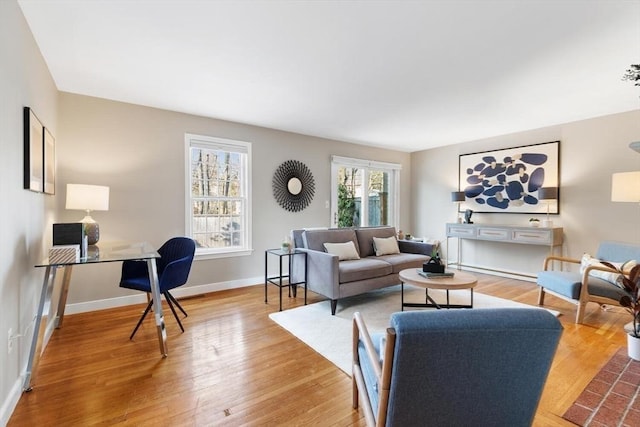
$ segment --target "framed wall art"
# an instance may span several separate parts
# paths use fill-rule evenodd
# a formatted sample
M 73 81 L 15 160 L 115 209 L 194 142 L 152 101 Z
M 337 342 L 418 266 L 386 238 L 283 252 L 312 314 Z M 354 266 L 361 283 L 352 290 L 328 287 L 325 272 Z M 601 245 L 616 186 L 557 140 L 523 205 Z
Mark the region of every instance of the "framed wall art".
M 24 117 L 24 188 L 30 190 L 37 192 L 42 192 L 44 183 L 43 157 L 44 153 L 43 146 L 43 134 L 44 130 L 43 126 L 31 109 L 25 106 L 23 111 Z
M 459 160 L 459 190 L 465 193 L 464 208 L 481 213 L 523 213 L 527 214 L 546 213 L 559 214 L 559 190 L 557 200 L 540 200 L 538 190 L 544 187 L 552 187 L 559 188 L 559 141 L 545 143 L 460 155 Z
M 55 154 L 55 139 L 47 128 L 44 128 L 43 141 L 43 158 L 44 162 L 43 166 L 44 176 L 44 192 L 51 195 L 55 194 L 55 175 L 56 171 Z

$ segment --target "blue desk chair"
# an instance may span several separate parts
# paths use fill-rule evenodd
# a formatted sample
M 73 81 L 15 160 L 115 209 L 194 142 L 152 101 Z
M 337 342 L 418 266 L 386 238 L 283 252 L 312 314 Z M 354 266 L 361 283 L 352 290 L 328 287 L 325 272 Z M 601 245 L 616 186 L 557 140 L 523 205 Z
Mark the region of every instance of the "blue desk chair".
M 184 237 L 175 237 L 164 243 L 157 251 L 162 256 L 156 260 L 160 293 L 164 295 L 169 306 L 183 333 L 183 326 L 174 307 L 174 303 L 186 317 L 187 313 L 169 291 L 186 283 L 195 253 L 195 243 L 192 239 Z M 146 262 L 134 261 L 124 261 L 122 267 L 120 287 L 151 293 L 150 281 Z M 154 303 L 151 297 L 147 306 L 129 338 L 132 339 Z
M 353 407 L 358 408 L 360 402 L 368 426 L 409 426 L 422 425 L 445 426 L 531 426 L 562 330 L 560 322 L 546 310 L 534 308 L 528 309 L 503 308 L 493 309 L 408 311 L 392 314 L 386 334 L 369 335 L 360 313 L 354 314 L 353 353 Z

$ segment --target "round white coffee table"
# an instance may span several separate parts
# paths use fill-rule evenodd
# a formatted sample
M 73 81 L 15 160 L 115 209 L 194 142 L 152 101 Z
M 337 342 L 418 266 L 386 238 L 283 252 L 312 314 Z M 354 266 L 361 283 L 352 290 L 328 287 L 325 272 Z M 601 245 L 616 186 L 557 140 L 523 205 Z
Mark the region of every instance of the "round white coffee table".
M 401 306 L 403 311 L 405 307 L 438 308 L 436 309 L 447 308 L 473 308 L 473 289 L 477 284 L 477 278 L 472 274 L 456 270 L 453 277 L 449 277 L 427 278 L 419 274 L 420 269 L 411 268 L 400 271 L 399 275 L 401 282 Z M 404 303 L 404 283 L 425 288 L 425 303 Z M 449 295 L 449 290 L 459 290 L 462 289 L 470 289 L 470 304 L 450 304 Z M 437 289 L 446 290 L 446 304 L 438 304 L 429 294 L 429 289 Z

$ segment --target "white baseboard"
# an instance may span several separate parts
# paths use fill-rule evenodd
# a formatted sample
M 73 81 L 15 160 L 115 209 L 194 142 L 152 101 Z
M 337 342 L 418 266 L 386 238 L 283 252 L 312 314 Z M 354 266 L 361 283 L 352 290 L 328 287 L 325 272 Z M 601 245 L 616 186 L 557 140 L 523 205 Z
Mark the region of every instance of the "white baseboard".
M 105 299 L 71 304 L 67 304 L 65 310 L 65 314 L 73 314 L 93 311 L 136 304 L 141 304 L 146 302 L 146 297 L 144 293 L 140 293 L 134 295 Z M 196 286 L 180 287 L 170 291 L 176 298 L 198 295 L 218 291 L 244 287 L 253 286 L 257 284 L 264 283 L 264 277 L 259 277 L 255 278 L 248 278 L 237 280 L 200 285 Z
M 461 265 L 461 270 L 481 273 L 486 274 L 518 280 L 532 282 L 536 283 L 536 276 L 529 273 L 525 273 L 505 271 L 486 267 L 466 265 Z M 447 267 L 451 268 L 449 269 L 454 269 L 454 264 L 451 265 Z
M 13 413 L 22 394 L 23 381 L 24 377 L 20 376 L 14 383 L 7 397 L 0 408 L 0 425 L 5 426 L 7 425 L 10 418 Z

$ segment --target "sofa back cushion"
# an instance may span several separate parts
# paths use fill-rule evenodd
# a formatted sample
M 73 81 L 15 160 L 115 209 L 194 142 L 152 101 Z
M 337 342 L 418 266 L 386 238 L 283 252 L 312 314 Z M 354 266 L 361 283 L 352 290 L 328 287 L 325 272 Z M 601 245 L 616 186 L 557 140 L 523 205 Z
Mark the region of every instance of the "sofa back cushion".
M 373 237 L 385 238 L 388 237 L 395 236 L 396 232 L 394 227 L 386 226 L 381 227 L 367 227 L 355 229 L 355 234 L 357 237 L 359 248 L 360 257 L 375 256 L 375 251 L 373 243 Z
M 353 242 L 355 247 L 359 254 L 360 254 L 358 243 L 354 229 L 346 228 L 334 228 L 336 229 L 314 230 L 304 230 L 303 235 L 304 246 L 308 249 L 325 252 L 324 243 L 343 243 L 351 241 Z

